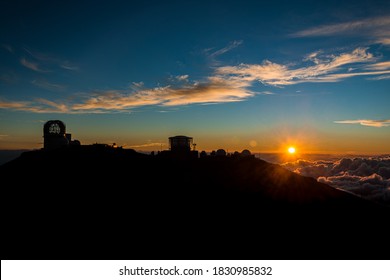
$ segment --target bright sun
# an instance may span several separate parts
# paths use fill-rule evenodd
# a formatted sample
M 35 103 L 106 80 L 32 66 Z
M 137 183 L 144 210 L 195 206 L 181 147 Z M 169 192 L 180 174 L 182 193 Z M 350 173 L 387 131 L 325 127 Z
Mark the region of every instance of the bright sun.
M 290 147 L 289 146 L 288 151 L 290 154 L 294 154 L 296 151 L 297 150 L 293 147 Z

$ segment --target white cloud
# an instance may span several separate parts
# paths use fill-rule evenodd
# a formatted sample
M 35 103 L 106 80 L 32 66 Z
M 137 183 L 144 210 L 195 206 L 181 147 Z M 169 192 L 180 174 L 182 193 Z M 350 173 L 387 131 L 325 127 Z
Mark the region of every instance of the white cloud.
M 363 68 L 365 69 L 370 70 L 389 70 L 390 68 L 390 61 L 383 61 L 385 62 L 372 63 L 374 64 L 367 65 Z
M 342 189 L 353 193 L 368 199 L 374 200 L 383 204 L 390 205 L 390 155 L 383 157 L 351 158 L 344 158 L 334 161 L 312 161 L 300 160 L 283 164 L 283 166 L 301 175 L 315 178 L 320 182 L 328 184 L 334 187 Z
M 266 60 L 259 64 L 241 64 L 237 66 L 223 66 L 215 67 L 213 73 L 201 81 L 189 81 L 189 75 L 172 76 L 169 80 L 174 84 L 152 88 L 145 88 L 142 82 L 137 83 L 133 82 L 127 91 L 123 90 L 108 90 L 79 94 L 68 100 L 58 100 L 51 104 L 37 100 L 21 102 L 4 101 L 0 104 L 0 108 L 36 112 L 54 112 L 58 107 L 59 113 L 99 113 L 128 111 L 137 107 L 152 105 L 157 106 L 179 106 L 193 104 L 211 104 L 244 101 L 256 94 L 250 89 L 257 81 L 267 85 L 278 87 L 301 83 L 336 82 L 355 76 L 371 76 L 386 77 L 390 72 L 388 61 L 379 62 L 367 48 L 357 48 L 349 52 L 334 54 L 327 54 L 322 51 L 318 51 L 305 56 L 300 63 L 280 64 Z M 62 85 L 50 83 L 45 80 L 33 80 L 34 85 L 49 89 L 61 89 Z M 23 60 L 24 65 L 36 71 L 43 71 L 35 64 Z M 273 94 L 272 91 L 257 91 L 257 94 Z M 227 50 L 241 43 L 236 41 L 231 47 L 223 48 Z M 380 124 L 371 122 L 376 126 L 384 126 L 388 124 Z M 363 125 L 372 124 L 365 121 Z M 303 62 L 305 66 L 298 66 Z
M 371 120 L 362 119 L 358 120 L 350 120 L 334 121 L 334 123 L 345 124 L 359 124 L 364 126 L 381 127 L 385 127 L 390 126 L 390 120 Z
M 207 82 L 188 84 L 177 88 L 172 86 L 158 87 L 151 89 L 147 89 L 129 93 L 117 91 L 109 91 L 98 93 L 82 102 L 72 106 L 73 110 L 78 111 L 99 109 L 106 110 L 118 110 L 118 111 L 130 109 L 135 107 L 151 105 L 170 106 L 176 106 L 200 103 L 216 103 L 235 102 L 245 100 L 255 94 L 245 88 L 248 84 L 233 80 L 235 79 L 228 80 L 218 77 L 210 77 Z
M 70 62 L 64 61 L 66 62 L 59 62 L 59 66 L 64 69 L 71 71 L 75 71 L 79 70 L 79 67 L 69 63 Z
M 54 102 L 46 99 L 36 99 L 33 101 L 0 101 L 0 108 L 41 113 L 55 112 L 62 113 L 98 113 L 120 111 L 128 111 L 137 107 L 152 105 L 165 106 L 178 106 L 192 104 L 198 104 L 236 102 L 242 101 L 256 94 L 247 89 L 249 83 L 232 77 L 228 78 L 215 76 L 209 78 L 204 82 L 188 83 L 178 87 L 170 86 L 158 87 L 150 89 L 139 89 L 135 91 L 127 91 L 112 90 L 92 93 L 79 97 L 78 101 L 69 102 L 59 101 Z
M 367 75 L 377 75 L 390 73 L 390 70 L 382 71 L 371 71 L 348 73 L 333 73 L 341 70 L 348 71 L 348 69 L 342 68 L 347 65 L 359 63 L 371 63 L 377 59 L 364 48 L 358 48 L 349 53 L 344 53 L 337 55 L 326 55 L 319 57 L 320 52 L 313 53 L 305 57 L 302 61 L 313 60 L 315 65 L 295 68 L 295 69 L 286 65 L 279 64 L 266 60 L 261 64 L 241 64 L 237 66 L 225 66 L 217 68 L 216 71 L 219 75 L 232 76 L 251 82 L 256 81 L 260 81 L 261 83 L 276 86 L 282 86 L 308 82 L 336 82 L 349 77 Z
M 126 147 L 133 148 L 143 148 L 158 147 L 160 148 L 162 146 L 166 146 L 166 143 L 156 142 L 152 143 L 147 143 L 143 144 L 133 145 L 126 146 Z
M 142 82 L 132 82 L 132 86 L 133 85 L 137 88 L 142 88 L 144 86 L 144 82 L 140 81 Z
M 21 64 L 27 68 L 34 71 L 39 72 L 48 72 L 42 69 L 40 69 L 39 65 L 36 63 L 29 61 L 24 58 L 23 57 L 20 61 Z
M 181 81 L 188 81 L 189 75 L 177 75 L 179 76 L 175 76 L 176 80 Z
M 8 109 L 22 111 L 37 113 L 70 113 L 68 106 L 62 103 L 53 102 L 45 99 L 37 99 L 33 101 L 10 101 L 0 100 L 0 109 Z
M 208 56 L 213 57 L 219 56 L 235 48 L 236 48 L 242 44 L 244 42 L 241 40 L 235 40 L 231 42 L 227 45 L 227 46 L 223 48 L 213 52 Z
M 356 21 L 345 22 L 334 24 L 320 26 L 318 27 L 310 28 L 291 34 L 292 37 L 306 37 L 323 36 L 346 35 L 352 35 L 365 36 L 373 39 L 377 43 L 385 44 L 386 45 L 390 45 L 390 16 L 381 16 L 383 17 L 368 18 Z
M 241 40 L 235 40 L 231 42 L 226 46 L 220 49 L 216 50 L 213 50 L 216 48 L 209 48 L 204 50 L 203 52 L 206 56 L 208 58 L 210 65 L 216 67 L 218 66 L 222 64 L 220 63 L 222 62 L 218 61 L 218 57 L 236 48 L 242 44 L 244 42 Z
M 379 76 L 370 78 L 367 79 L 371 80 L 386 80 L 390 79 L 390 75 L 383 75 Z

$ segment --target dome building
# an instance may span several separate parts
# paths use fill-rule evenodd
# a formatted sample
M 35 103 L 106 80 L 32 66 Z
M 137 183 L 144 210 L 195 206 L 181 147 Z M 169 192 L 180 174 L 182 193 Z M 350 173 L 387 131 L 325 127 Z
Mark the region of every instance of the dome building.
M 51 150 L 59 148 L 63 146 L 67 146 L 69 143 L 69 139 L 68 141 L 69 136 L 69 134 L 67 138 L 66 131 L 66 127 L 64 123 L 62 121 L 58 120 L 50 120 L 45 123 L 43 129 L 44 145 L 44 149 L 47 150 Z
M 76 140 L 72 140 L 72 136 L 70 133 L 66 133 L 66 126 L 63 121 L 57 120 L 48 120 L 44 125 L 43 130 L 44 146 L 44 150 L 52 150 L 60 148 L 66 146 L 71 145 L 76 146 L 80 146 L 80 141 Z

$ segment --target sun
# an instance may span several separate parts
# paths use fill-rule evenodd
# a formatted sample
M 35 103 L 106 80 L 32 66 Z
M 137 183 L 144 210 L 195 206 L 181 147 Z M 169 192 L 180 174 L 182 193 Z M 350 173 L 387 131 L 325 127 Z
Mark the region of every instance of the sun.
M 295 147 L 292 147 L 292 146 L 288 148 L 288 152 L 291 154 L 294 154 L 296 151 Z

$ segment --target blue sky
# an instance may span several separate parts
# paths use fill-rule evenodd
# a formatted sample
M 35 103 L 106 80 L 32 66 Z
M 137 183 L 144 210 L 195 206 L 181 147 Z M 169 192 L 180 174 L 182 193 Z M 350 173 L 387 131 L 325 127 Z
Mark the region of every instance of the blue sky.
M 67 125 L 67 130 L 83 143 L 112 142 L 128 147 L 151 150 L 167 148 L 167 137 L 179 134 L 192 136 L 200 149 L 209 150 L 223 148 L 232 151 L 248 148 L 257 152 L 280 151 L 293 144 L 302 152 L 351 153 L 390 153 L 390 5 L 387 1 L 131 1 L 8 1 L 0 1 L 0 149 L 41 148 L 43 122 L 52 119 L 62 119 Z

